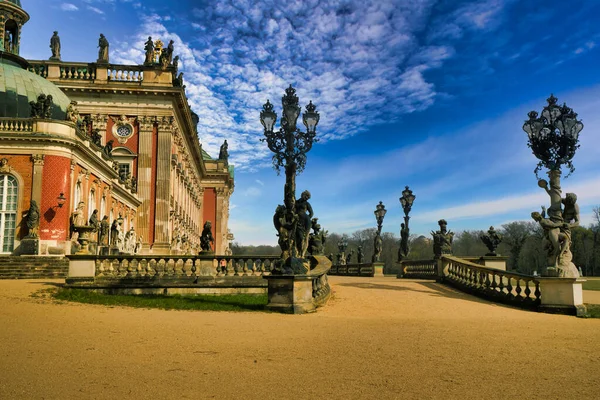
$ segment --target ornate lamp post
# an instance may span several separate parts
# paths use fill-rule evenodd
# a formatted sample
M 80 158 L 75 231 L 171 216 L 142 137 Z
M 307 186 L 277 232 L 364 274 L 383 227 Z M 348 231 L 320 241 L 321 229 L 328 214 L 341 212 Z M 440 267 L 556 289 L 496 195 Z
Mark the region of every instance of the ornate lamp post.
M 407 185 L 402 192 L 402 197 L 399 198 L 402 208 L 404 212 L 404 223 L 401 224 L 400 235 L 401 236 L 400 245 L 398 253 L 398 261 L 402 261 L 402 259 L 408 256 L 410 250 L 409 247 L 409 214 L 412 208 L 413 203 L 416 197 Z
M 546 190 L 550 198 L 550 206 L 547 211 L 547 219 L 545 207 L 542 207 L 542 212 L 533 212 L 532 217 L 545 229 L 545 247 L 548 251 L 548 266 L 546 276 L 575 277 L 579 276 L 577 269 L 572 262 L 572 254 L 570 250 L 571 236 L 571 227 L 579 225 L 579 209 L 576 203 L 576 195 L 572 193 L 567 193 L 566 198 L 561 198 L 562 193 L 560 184 L 561 168 L 564 164 L 569 170 L 569 176 L 574 170 L 572 159 L 579 144 L 579 134 L 584 125 L 577 118 L 577 114 L 565 104 L 561 106 L 557 105 L 557 98 L 552 95 L 547 99 L 548 105 L 544 107 L 540 116 L 535 110 L 528 113 L 529 119 L 524 122 L 523 129 L 528 134 L 528 145 L 539 161 L 534 172 L 538 178 L 538 172 L 544 167 L 548 169 L 550 187 L 545 179 L 538 179 L 538 185 Z
M 387 212 L 381 200 L 374 211 L 377 223 L 377 232 L 374 241 L 374 253 L 372 258 L 372 262 L 379 262 L 380 260 L 382 249 L 382 244 L 381 233 L 383 220 Z
M 278 205 L 274 218 L 274 223 L 279 235 L 279 242 L 282 252 L 278 270 L 297 273 L 302 271 L 301 263 L 292 260 L 304 258 L 308 245 L 308 238 L 311 227 L 312 209 L 308 201 L 310 194 L 307 190 L 303 193 L 297 204 L 295 195 L 296 185 L 296 175 L 302 172 L 305 167 L 307 158 L 306 153 L 311 150 L 313 143 L 317 141 L 316 134 L 316 128 L 320 117 L 311 100 L 307 106 L 302 118 L 307 130 L 304 132 L 297 128 L 296 123 L 301 111 L 298 105 L 298 98 L 295 94 L 296 90 L 290 85 L 282 99 L 282 107 L 281 130 L 273 130 L 278 116 L 273 110 L 273 105 L 267 100 L 260 114 L 260 119 L 264 129 L 264 138 L 269 148 L 274 154 L 272 159 L 274 168 L 278 174 L 283 166 L 285 172 L 286 180 L 284 188 L 284 205 Z

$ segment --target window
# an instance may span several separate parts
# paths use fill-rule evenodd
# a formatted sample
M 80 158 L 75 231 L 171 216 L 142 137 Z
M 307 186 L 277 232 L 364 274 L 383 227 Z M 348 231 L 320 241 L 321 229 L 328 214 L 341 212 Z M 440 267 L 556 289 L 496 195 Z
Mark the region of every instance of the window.
M 73 210 L 76 210 L 78 206 L 82 199 L 82 187 L 81 182 L 77 182 L 75 189 L 74 202 L 73 206 Z
M 6 175 L 0 175 L 0 249 L 2 253 L 11 253 L 14 247 L 15 231 L 16 227 L 18 187 L 16 179 L 12 176 L 4 174 Z
M 106 214 L 106 198 L 104 195 L 101 200 L 101 204 L 99 212 L 99 218 L 103 218 Z
M 128 163 L 119 163 L 119 176 L 126 176 L 130 171 L 130 164 Z
M 93 190 L 91 190 L 89 194 L 88 205 L 88 219 L 90 218 L 94 210 L 95 208 L 96 210 L 96 204 L 95 191 Z

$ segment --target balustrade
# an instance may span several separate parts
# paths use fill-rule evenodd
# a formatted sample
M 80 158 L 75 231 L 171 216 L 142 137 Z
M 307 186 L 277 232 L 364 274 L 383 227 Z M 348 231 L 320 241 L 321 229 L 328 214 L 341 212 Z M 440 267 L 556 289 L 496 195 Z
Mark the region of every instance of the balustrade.
M 333 265 L 327 275 L 336 276 L 368 276 L 373 277 L 375 272 L 374 266 L 370 263 L 365 263 L 361 264 L 345 264 Z
M 0 118 L 0 132 L 33 132 L 33 119 L 15 118 Z
M 436 261 L 431 259 L 425 260 L 407 260 L 401 262 L 402 274 L 402 278 L 425 279 L 435 279 L 437 275 L 436 266 L 437 265 Z
M 496 301 L 518 305 L 524 307 L 537 307 L 541 302 L 541 295 L 539 282 L 536 277 L 518 273 L 505 271 L 482 266 L 465 260 L 450 256 L 443 256 L 442 261 L 444 268 L 444 274 L 443 279 L 465 291 Z
M 115 65 L 111 65 L 108 69 L 108 78 L 110 81 L 133 82 L 143 82 L 143 70 L 141 66 Z
M 46 65 L 37 63 L 30 63 L 30 67 L 27 69 L 31 72 L 44 78 L 48 77 L 48 69 Z
M 84 64 L 76 63 L 78 64 L 61 65 L 60 70 L 60 79 L 75 80 L 92 80 L 96 79 L 96 67 L 92 65 L 88 64 Z

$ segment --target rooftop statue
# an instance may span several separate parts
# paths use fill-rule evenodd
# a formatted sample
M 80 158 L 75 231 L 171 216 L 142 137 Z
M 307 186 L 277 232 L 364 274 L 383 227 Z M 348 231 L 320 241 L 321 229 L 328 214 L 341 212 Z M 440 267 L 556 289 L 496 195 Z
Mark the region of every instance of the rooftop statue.
M 109 61 L 109 43 L 108 41 L 103 34 L 100 34 L 100 36 L 98 44 L 99 51 L 98 52 L 98 58 L 97 62 L 100 63 L 108 63 Z
M 154 63 L 154 42 L 153 42 L 151 37 L 149 36 L 147 41 L 145 43 L 145 48 L 144 46 L 145 54 L 145 58 L 144 65 L 150 65 Z
M 228 161 L 229 154 L 228 153 L 228 144 L 226 139 L 222 145 L 221 145 L 218 159 L 221 160 Z
M 45 96 L 42 92 L 38 97 L 36 102 L 32 101 L 29 102 L 30 108 L 30 114 L 32 118 L 51 119 L 53 106 L 53 100 L 52 95 Z
M 61 49 L 61 45 L 59 36 L 57 31 L 54 31 L 54 33 L 50 40 L 50 47 L 52 54 L 52 55 L 49 60 L 60 61 L 61 59 L 61 55 L 60 53 Z

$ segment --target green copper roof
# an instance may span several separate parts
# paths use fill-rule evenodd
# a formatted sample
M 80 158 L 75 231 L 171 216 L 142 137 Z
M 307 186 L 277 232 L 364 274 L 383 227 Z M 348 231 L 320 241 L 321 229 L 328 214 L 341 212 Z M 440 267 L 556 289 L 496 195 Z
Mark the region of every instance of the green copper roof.
M 208 160 L 212 160 L 212 158 L 205 150 L 201 148 L 202 154 L 202 156 L 203 160 L 207 161 Z
M 52 115 L 52 119 L 61 120 L 65 120 L 67 107 L 70 103 L 70 99 L 55 85 L 49 81 L 35 74 L 24 69 L 8 60 L 0 60 L 0 117 L 9 117 L 28 118 L 31 116 L 29 101 L 37 101 L 37 97 L 41 94 L 52 95 L 54 105 Z
M 0 4 L 2 2 L 11 3 L 16 5 L 22 8 L 20 0 L 0 0 Z

